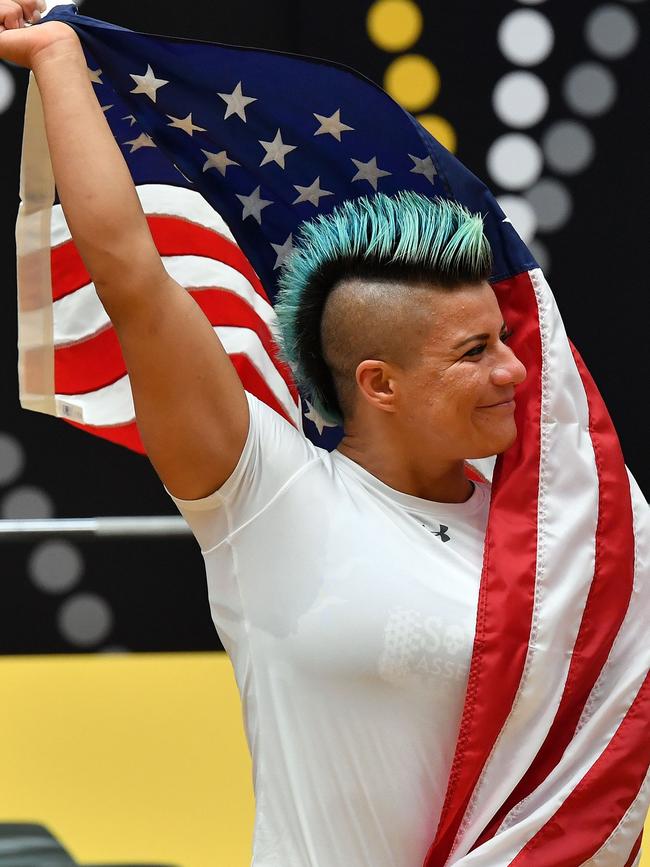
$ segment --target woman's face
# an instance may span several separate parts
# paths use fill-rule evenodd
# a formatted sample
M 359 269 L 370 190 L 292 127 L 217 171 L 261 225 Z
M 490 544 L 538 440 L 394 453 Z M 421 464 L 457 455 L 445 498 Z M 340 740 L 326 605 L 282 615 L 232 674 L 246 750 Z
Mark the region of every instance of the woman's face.
M 427 294 L 421 332 L 423 336 L 419 352 L 407 367 L 398 371 L 396 383 L 401 426 L 413 449 L 433 449 L 436 458 L 463 459 L 484 457 L 504 452 L 517 437 L 513 401 L 503 407 L 493 405 L 513 399 L 516 387 L 526 378 L 526 369 L 506 343 L 509 322 L 505 324 L 494 292 L 488 283 L 447 292 L 432 292 Z

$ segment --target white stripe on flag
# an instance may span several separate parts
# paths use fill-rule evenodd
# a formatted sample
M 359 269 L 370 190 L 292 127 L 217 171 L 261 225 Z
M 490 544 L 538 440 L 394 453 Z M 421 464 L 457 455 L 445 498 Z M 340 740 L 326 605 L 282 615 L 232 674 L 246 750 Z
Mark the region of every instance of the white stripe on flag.
M 227 289 L 242 298 L 269 327 L 276 321 L 275 310 L 253 288 L 249 281 L 240 272 L 228 265 L 208 258 L 196 256 L 163 257 L 164 267 L 173 279 L 188 290 L 212 287 Z M 54 302 L 54 346 L 58 347 L 86 339 L 110 326 L 110 320 L 97 294 L 93 283 L 89 283 L 72 293 Z
M 188 289 L 192 288 L 217 287 L 228 289 L 240 297 L 250 305 L 258 316 L 269 326 L 276 321 L 277 317 L 271 304 L 260 295 L 253 287 L 247 278 L 237 270 L 229 265 L 209 258 L 192 255 L 162 257 L 162 261 L 168 273 L 181 285 Z
M 257 334 L 250 329 L 227 326 L 217 326 L 215 330 L 228 354 L 241 353 L 247 355 L 283 407 L 289 418 L 298 424 L 301 417 L 301 412 L 286 383 L 269 357 Z
M 88 393 L 73 395 L 56 394 L 57 398 L 61 403 L 81 410 L 84 424 L 95 426 L 108 426 L 128 423 L 136 418 L 128 373 L 112 384 Z M 246 355 L 257 369 L 287 413 L 292 420 L 298 421 L 298 409 L 284 380 L 268 355 L 257 334 L 250 329 L 225 326 L 213 327 L 228 354 L 239 353 Z
M 235 243 L 234 236 L 223 219 L 198 192 L 180 187 L 155 184 L 143 184 L 135 187 L 143 209 L 146 215 L 176 216 L 214 231 Z M 60 204 L 52 205 L 51 232 L 51 246 L 55 247 L 70 240 L 72 236 Z
M 54 319 L 54 347 L 59 347 L 75 343 L 88 338 L 107 328 L 111 323 L 109 318 L 96 292 L 94 284 L 90 282 L 73 293 L 57 300 L 53 303 Z
M 57 402 L 69 408 L 68 414 L 76 420 L 81 421 L 85 424 L 95 426 L 108 426 L 125 424 L 131 422 L 135 419 L 135 412 L 130 384 L 129 375 L 125 375 L 113 383 L 91 392 L 74 395 L 56 394 Z M 81 411 L 81 416 L 75 417 L 72 413 L 73 408 Z

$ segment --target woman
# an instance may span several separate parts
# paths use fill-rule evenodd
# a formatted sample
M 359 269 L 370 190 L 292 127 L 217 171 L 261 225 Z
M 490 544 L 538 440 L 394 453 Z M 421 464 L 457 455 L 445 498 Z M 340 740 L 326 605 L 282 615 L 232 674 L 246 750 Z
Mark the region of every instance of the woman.
M 508 346 L 509 328 L 490 283 L 491 256 L 479 219 L 457 205 L 408 194 L 354 201 L 307 227 L 283 273 L 279 313 L 285 353 L 322 415 L 343 423 L 346 437 L 332 454 L 318 448 L 243 389 L 215 333 L 186 292 L 166 274 L 151 238 L 129 175 L 91 89 L 77 37 L 69 26 L 55 21 L 36 28 L 0 34 L 0 56 L 32 68 L 39 85 L 57 188 L 73 237 L 118 334 L 131 381 L 139 429 L 153 466 L 195 533 L 204 554 L 214 621 L 235 668 L 254 765 L 257 806 L 253 862 L 260 865 L 419 865 L 424 860 L 443 809 L 468 682 L 491 489 L 489 482 L 467 480 L 465 460 L 505 453 L 516 441 L 515 396 L 527 369 Z M 0 1 L 0 24 L 21 30 L 18 7 L 30 16 L 35 4 Z M 489 853 L 480 864 L 511 863 Z

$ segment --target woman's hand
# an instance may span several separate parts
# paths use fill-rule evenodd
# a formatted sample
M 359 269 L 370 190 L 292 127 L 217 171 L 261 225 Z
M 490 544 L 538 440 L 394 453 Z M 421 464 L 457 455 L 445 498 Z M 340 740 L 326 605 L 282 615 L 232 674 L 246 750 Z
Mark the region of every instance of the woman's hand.
M 79 46 L 79 41 L 73 28 L 60 21 L 45 22 L 37 27 L 28 25 L 40 22 L 40 11 L 46 9 L 43 0 L 0 0 L 0 60 L 5 60 L 32 69 L 37 57 L 44 56 L 40 53 L 50 54 L 71 45 Z

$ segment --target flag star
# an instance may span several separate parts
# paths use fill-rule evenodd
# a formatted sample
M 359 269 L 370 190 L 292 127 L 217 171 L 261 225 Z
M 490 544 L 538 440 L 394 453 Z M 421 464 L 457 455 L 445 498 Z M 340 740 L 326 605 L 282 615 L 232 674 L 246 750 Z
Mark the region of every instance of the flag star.
M 352 181 L 367 180 L 372 186 L 374 190 L 377 190 L 378 182 L 378 178 L 391 175 L 393 173 L 380 169 L 377 165 L 376 156 L 367 162 L 367 163 L 351 158 L 358 170 Z
M 283 244 L 278 244 L 270 243 L 277 255 L 276 261 L 273 270 L 280 268 L 291 253 L 293 249 L 292 233 L 291 232 Z
M 132 126 L 135 122 L 136 124 L 136 119 L 133 115 L 129 115 L 121 118 L 121 119 L 130 121 L 130 126 Z
M 92 83 L 103 84 L 101 79 L 102 69 L 92 70 L 88 67 L 87 67 L 90 80 Z
M 274 161 L 284 169 L 285 167 L 285 155 L 298 147 L 283 143 L 280 129 L 278 129 L 275 138 L 271 141 L 258 141 L 267 152 L 260 164 L 262 166 L 270 162 Z
M 293 185 L 300 195 L 294 200 L 293 204 L 304 202 L 309 202 L 318 208 L 320 196 L 321 197 L 334 194 L 332 192 L 320 189 L 320 178 L 318 175 L 310 186 Z
M 263 200 L 260 196 L 260 185 L 248 196 L 237 194 L 237 198 L 239 198 L 243 205 L 242 221 L 252 215 L 261 225 L 261 210 L 274 202 L 267 200 Z
M 115 106 L 112 104 L 109 105 L 101 106 L 101 108 L 104 113 L 113 107 Z
M 414 161 L 414 167 L 410 169 L 410 172 L 424 175 L 433 185 L 434 183 L 434 177 L 438 174 L 437 170 L 433 164 L 431 156 L 428 156 L 424 158 L 419 158 L 410 154 L 409 157 Z
M 225 150 L 217 153 L 213 153 L 202 149 L 202 153 L 207 157 L 207 160 L 203 166 L 203 172 L 207 171 L 210 168 L 216 168 L 225 177 L 227 167 L 230 165 L 241 165 L 235 161 L 229 159 Z
M 122 143 L 126 145 L 131 145 L 130 154 L 137 150 L 144 147 L 157 147 L 149 135 L 145 133 L 141 133 L 136 139 Z
M 340 117 L 340 107 L 330 117 L 313 114 L 320 123 L 320 127 L 313 135 L 318 135 L 328 133 L 341 142 L 341 131 L 351 131 L 355 129 L 341 122 Z
M 227 106 L 224 118 L 225 119 L 236 113 L 245 123 L 246 121 L 245 106 L 257 100 L 256 98 L 245 96 L 242 91 L 241 80 L 234 89 L 232 93 L 217 93 L 225 101 Z
M 305 400 L 309 410 L 305 413 L 305 417 L 311 421 L 316 426 L 319 435 L 322 435 L 323 429 L 326 427 L 336 427 L 336 425 L 325 420 L 316 409 L 309 401 Z
M 202 128 L 193 124 L 191 112 L 186 118 L 182 119 L 167 115 L 167 117 L 173 122 L 167 125 L 169 126 L 181 129 L 188 133 L 191 137 L 193 135 L 193 131 L 206 131 L 205 128 Z
M 170 82 L 156 78 L 150 65 L 148 65 L 146 73 L 143 75 L 130 74 L 130 76 L 136 83 L 136 87 L 129 93 L 142 93 L 147 95 L 154 102 L 156 102 L 157 91 L 156 90 Z

